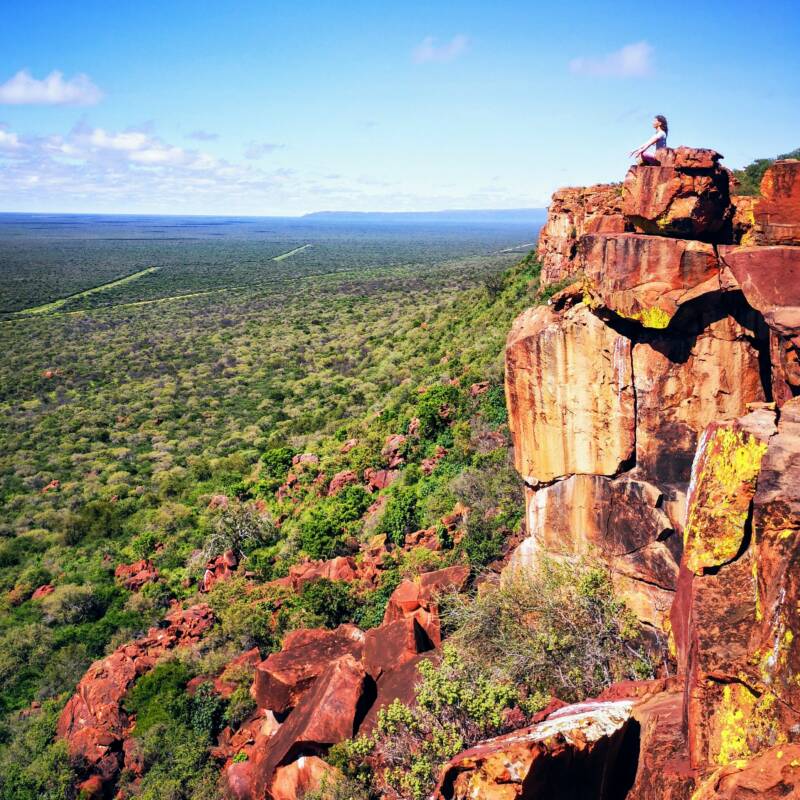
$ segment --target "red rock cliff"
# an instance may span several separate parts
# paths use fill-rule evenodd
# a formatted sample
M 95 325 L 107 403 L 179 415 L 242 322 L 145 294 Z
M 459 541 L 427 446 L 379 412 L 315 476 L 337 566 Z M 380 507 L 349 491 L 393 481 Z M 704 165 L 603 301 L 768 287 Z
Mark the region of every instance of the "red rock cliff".
M 628 798 L 800 797 L 800 675 L 798 549 L 800 521 L 800 161 L 778 161 L 764 176 L 761 197 L 734 207 L 718 153 L 679 147 L 655 166 L 631 168 L 619 194 L 607 187 L 557 192 L 539 246 L 547 283 L 573 274 L 577 280 L 545 306 L 530 308 L 514 322 L 506 348 L 506 392 L 517 467 L 527 486 L 527 538 L 512 557 L 508 570 L 547 554 L 569 559 L 593 551 L 607 563 L 618 587 L 641 619 L 669 637 L 679 674 L 655 699 L 635 700 L 629 713 L 640 722 L 638 756 L 628 754 L 636 774 Z M 442 797 L 468 796 L 475 787 L 498 783 L 472 760 L 451 791 L 442 785 Z M 588 223 L 580 198 L 601 198 Z M 547 752 L 537 754 L 537 775 L 547 773 Z M 598 217 L 614 221 L 605 229 L 591 229 Z M 517 796 L 530 798 L 523 775 Z

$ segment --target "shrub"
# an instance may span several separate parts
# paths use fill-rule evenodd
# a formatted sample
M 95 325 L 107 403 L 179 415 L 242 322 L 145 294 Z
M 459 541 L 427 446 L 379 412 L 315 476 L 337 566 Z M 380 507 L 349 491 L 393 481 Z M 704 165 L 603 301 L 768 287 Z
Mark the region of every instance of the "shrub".
M 101 605 L 92 587 L 69 584 L 64 584 L 56 587 L 54 591 L 42 599 L 41 604 L 44 620 L 50 624 L 60 625 L 87 621 L 96 618 L 101 611 Z
M 285 447 L 273 448 L 265 451 L 261 458 L 264 472 L 270 477 L 280 479 L 284 477 L 292 465 L 292 460 L 296 453 L 294 449 L 284 446 Z
M 417 495 L 416 488 L 412 486 L 404 486 L 399 488 L 391 495 L 386 507 L 378 529 L 380 533 L 385 533 L 392 542 L 400 546 L 404 544 L 406 535 L 419 529 L 419 521 L 417 511 Z
M 189 721 L 191 708 L 188 696 L 185 691 L 186 685 L 191 676 L 189 668 L 184 664 L 174 660 L 159 664 L 152 670 L 140 678 L 129 691 L 124 700 L 124 706 L 127 712 L 136 715 L 136 736 L 143 736 L 155 724 L 170 724 L 174 719 L 185 723 Z
M 203 736 L 210 742 L 217 734 L 221 728 L 221 723 L 226 712 L 225 703 L 215 691 L 212 682 L 206 682 L 198 686 L 189 704 L 189 712 L 191 728 L 199 735 Z
M 653 665 L 642 640 L 636 618 L 614 594 L 610 576 L 603 568 L 588 562 L 574 563 L 543 559 L 536 568 L 520 568 L 505 576 L 501 584 L 482 592 L 472 602 L 455 594 L 447 599 L 447 624 L 454 629 L 453 640 L 470 663 L 490 665 L 496 679 L 510 681 L 532 693 L 552 694 L 566 701 L 574 701 L 597 694 L 614 681 L 652 677 Z
M 334 628 L 343 623 L 352 621 L 358 604 L 351 592 L 350 586 L 345 581 L 333 581 L 323 578 L 304 585 L 300 597 L 300 604 L 310 612 L 321 619 L 323 624 L 329 628 Z
M 334 496 L 326 499 L 314 505 L 304 513 L 300 523 L 300 537 L 302 549 L 312 558 L 319 559 L 327 559 L 343 552 L 345 536 L 355 522 L 359 520 L 370 504 L 370 496 L 361 486 L 351 485 L 345 487 Z
M 256 708 L 256 704 L 250 695 L 248 686 L 239 686 L 231 695 L 224 713 L 224 721 L 233 728 L 236 729 L 252 715 Z
M 419 666 L 421 680 L 416 689 L 416 703 L 413 709 L 397 700 L 379 712 L 375 748 L 379 761 L 386 766 L 383 779 L 400 796 L 420 800 L 428 797 L 433 789 L 440 766 L 459 752 L 485 738 L 502 733 L 507 729 L 504 711 L 519 704 L 519 693 L 511 684 L 493 681 L 484 665 L 463 660 L 454 646 L 445 645 L 441 663 L 437 666 L 424 660 Z
M 277 529 L 271 517 L 262 513 L 250 505 L 239 502 L 232 502 L 226 510 L 217 518 L 212 535 L 208 539 L 203 549 L 203 557 L 206 561 L 228 550 L 233 550 L 240 557 L 244 557 L 250 552 L 264 546 L 274 544 L 277 537 Z
M 419 430 L 420 439 L 434 439 L 438 433 L 447 427 L 461 403 L 461 394 L 458 387 L 448 384 L 438 384 L 426 390 L 420 397 L 416 405 L 416 415 L 420 421 Z

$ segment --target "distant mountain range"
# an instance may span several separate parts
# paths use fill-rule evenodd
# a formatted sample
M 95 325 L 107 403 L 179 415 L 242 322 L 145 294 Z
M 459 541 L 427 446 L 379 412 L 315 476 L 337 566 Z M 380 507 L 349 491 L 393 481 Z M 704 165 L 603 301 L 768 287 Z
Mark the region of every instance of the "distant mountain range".
M 547 213 L 545 208 L 524 208 L 522 209 L 475 210 L 447 210 L 432 212 L 367 212 L 345 211 L 327 211 L 315 212 L 304 215 L 302 219 L 311 219 L 350 222 L 363 222 L 367 221 L 384 222 L 423 222 L 427 221 L 436 222 L 450 221 L 457 222 L 504 222 L 543 223 Z

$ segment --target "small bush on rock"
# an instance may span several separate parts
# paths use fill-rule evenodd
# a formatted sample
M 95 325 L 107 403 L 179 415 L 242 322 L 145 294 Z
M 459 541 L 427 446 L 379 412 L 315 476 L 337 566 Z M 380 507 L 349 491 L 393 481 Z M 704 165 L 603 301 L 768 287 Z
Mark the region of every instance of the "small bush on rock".
M 615 681 L 652 677 L 653 665 L 642 640 L 636 618 L 614 594 L 610 576 L 605 569 L 585 561 L 577 564 L 543 558 L 537 567 L 518 569 L 506 574 L 501 584 L 483 592 L 471 601 L 453 594 L 447 605 L 448 625 L 455 630 L 454 641 L 469 662 L 487 665 L 497 679 L 527 687 L 529 691 L 555 695 L 564 701 L 576 701 L 596 694 Z

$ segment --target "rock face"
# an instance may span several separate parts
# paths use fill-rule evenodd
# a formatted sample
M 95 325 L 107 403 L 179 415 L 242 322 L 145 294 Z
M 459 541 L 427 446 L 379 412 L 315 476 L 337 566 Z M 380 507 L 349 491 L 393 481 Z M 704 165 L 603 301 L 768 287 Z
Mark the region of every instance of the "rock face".
M 57 723 L 57 736 L 66 739 L 70 757 L 83 765 L 84 778 L 108 788 L 112 787 L 122 767 L 128 765 L 128 754 L 122 746 L 132 724 L 122 706 L 123 697 L 136 678 L 152 669 L 161 657 L 173 649 L 196 644 L 215 619 L 207 605 L 197 605 L 185 610 L 180 609 L 167 616 L 162 627 L 151 628 L 143 638 L 118 648 L 110 655 L 94 663 L 78 684 L 76 691 L 63 710 Z
M 546 286 L 562 281 L 576 272 L 575 256 L 580 239 L 586 233 L 621 233 L 628 229 L 622 213 L 622 203 L 621 184 L 610 184 L 589 187 L 560 189 L 553 196 L 546 223 L 540 232 L 537 253 L 542 265 L 542 285 Z
M 519 568 L 546 555 L 569 560 L 592 553 L 607 563 L 616 585 L 641 620 L 668 633 L 678 670 L 667 691 L 644 699 L 631 699 L 628 685 L 613 686 L 608 698 L 630 698 L 630 717 L 638 723 L 636 748 L 602 752 L 598 763 L 533 745 L 542 726 L 485 743 L 454 758 L 440 787 L 440 797 L 495 797 L 584 796 L 564 781 L 561 764 L 570 764 L 592 787 L 600 772 L 610 775 L 625 751 L 635 773 L 627 787 L 613 796 L 630 800 L 800 797 L 800 578 L 800 238 L 800 162 L 778 162 L 765 174 L 761 197 L 738 202 L 734 223 L 726 175 L 715 152 L 680 149 L 662 155 L 658 166 L 633 168 L 624 183 L 623 216 L 638 233 L 582 233 L 562 271 L 583 277 L 544 308 L 528 309 L 514 324 L 508 338 L 506 388 L 517 467 L 526 482 L 527 534 L 505 569 Z M 609 353 L 621 353 L 624 364 L 614 370 Z M 546 776 L 533 793 L 533 774 Z
M 753 229 L 750 237 L 755 244 L 800 245 L 800 160 L 784 160 L 777 162 L 767 170 L 761 184 L 761 197 L 753 204 Z
M 506 393 L 516 466 L 526 484 L 527 538 L 510 560 L 512 568 L 549 554 L 568 559 L 596 552 L 608 563 L 617 587 L 644 622 L 663 627 L 676 589 L 692 463 L 702 434 L 713 421 L 741 418 L 754 403 L 787 403 L 800 389 L 800 248 L 788 244 L 738 247 L 719 243 L 732 235 L 728 176 L 714 151 L 680 148 L 659 156 L 660 165 L 631 168 L 624 184 L 621 209 L 626 226 L 640 232 L 580 232 L 562 271 L 581 276 L 576 284 L 556 295 L 548 305 L 529 308 L 513 323 L 506 345 Z M 752 204 L 756 218 L 760 202 L 788 226 L 795 195 L 796 162 L 779 163 L 764 181 L 772 190 Z M 578 195 L 571 190 L 555 197 L 541 247 L 551 252 L 551 238 Z
M 583 304 L 557 309 L 551 306 L 533 307 L 516 319 L 508 338 L 506 352 L 506 394 L 511 431 L 514 439 L 516 468 L 530 486 L 545 484 L 574 473 L 613 475 L 633 456 L 635 442 L 635 423 L 630 341 L 605 324 Z
M 725 229 L 734 214 L 730 200 L 729 175 L 718 162 L 722 156 L 714 151 L 681 147 L 658 155 L 659 166 L 638 166 L 631 168 L 623 185 L 623 214 L 635 230 L 653 235 L 683 237 L 693 239 L 717 240 Z

